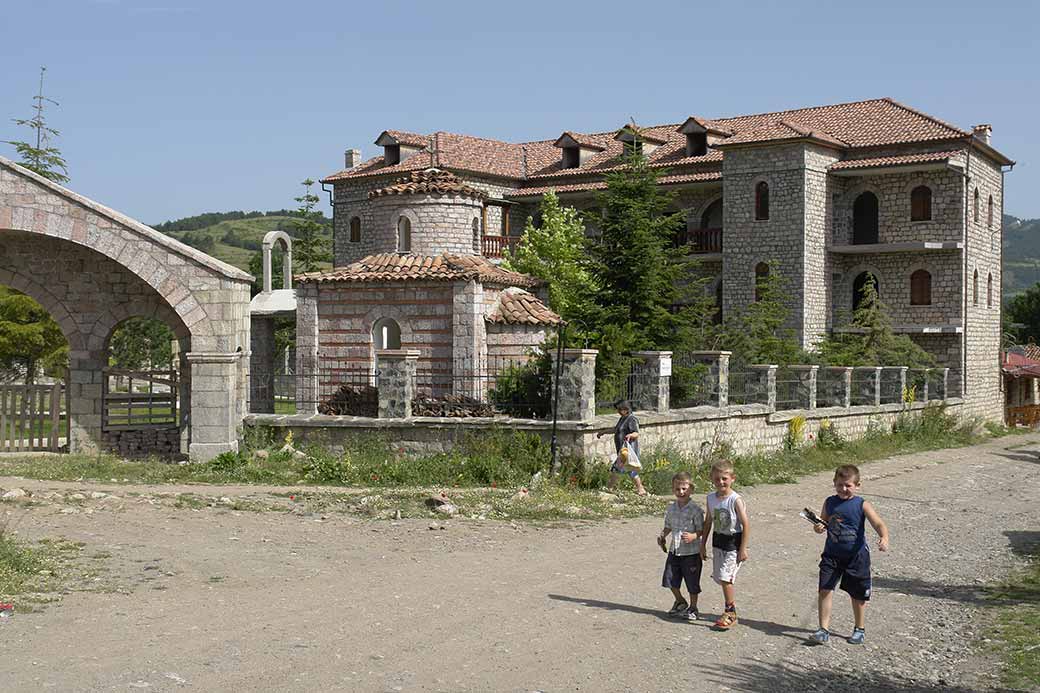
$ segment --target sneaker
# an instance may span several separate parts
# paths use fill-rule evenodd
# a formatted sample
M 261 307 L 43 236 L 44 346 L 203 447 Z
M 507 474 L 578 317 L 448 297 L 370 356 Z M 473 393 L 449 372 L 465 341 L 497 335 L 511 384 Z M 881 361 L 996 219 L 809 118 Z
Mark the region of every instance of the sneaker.
M 696 606 L 691 606 L 686 610 L 684 615 L 687 621 L 697 621 L 699 618 L 699 613 Z
M 852 635 L 847 639 L 847 643 L 855 645 L 861 645 L 864 643 L 865 635 L 865 631 L 859 628 L 855 628 Z
M 829 640 L 829 631 L 825 629 L 821 628 L 808 637 L 810 641 L 817 644 L 826 644 Z
M 676 600 L 670 610 L 667 612 L 669 617 L 678 617 L 685 614 L 685 613 L 688 608 L 688 603 L 684 600 Z
M 714 625 L 716 629 L 723 630 L 727 630 L 738 623 L 737 615 L 735 611 L 725 611 L 716 621 Z

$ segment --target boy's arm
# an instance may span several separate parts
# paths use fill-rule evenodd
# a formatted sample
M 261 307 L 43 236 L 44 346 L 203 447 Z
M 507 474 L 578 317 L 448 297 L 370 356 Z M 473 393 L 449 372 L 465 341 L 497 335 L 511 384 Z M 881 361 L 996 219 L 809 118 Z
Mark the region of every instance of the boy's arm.
M 865 501 L 863 505 L 863 511 L 866 517 L 879 536 L 879 542 L 878 546 L 881 551 L 887 551 L 889 544 L 889 536 L 887 526 L 870 503 Z
M 826 532 L 829 521 L 829 516 L 826 511 L 827 505 L 825 501 L 821 509 L 819 516 L 823 523 L 822 525 L 814 523 L 813 526 L 814 531 L 818 534 L 822 534 Z
M 742 562 L 748 560 L 748 552 L 747 548 L 749 540 L 750 526 L 745 504 L 743 498 L 738 498 L 734 506 L 742 527 L 741 540 L 738 552 L 738 562 Z
M 710 536 L 712 524 L 712 518 L 710 512 L 705 511 L 704 521 L 701 532 L 700 545 L 700 553 L 702 560 L 706 559 L 706 546 L 708 537 Z

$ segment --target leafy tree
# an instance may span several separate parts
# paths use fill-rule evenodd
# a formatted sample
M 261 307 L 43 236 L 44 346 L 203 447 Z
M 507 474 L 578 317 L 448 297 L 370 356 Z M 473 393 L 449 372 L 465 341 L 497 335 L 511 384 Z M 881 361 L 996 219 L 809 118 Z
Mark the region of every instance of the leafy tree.
M 110 342 L 109 365 L 118 368 L 134 370 L 149 369 L 165 369 L 170 367 L 173 358 L 171 342 L 175 339 L 173 332 L 163 321 L 154 318 L 134 317 L 122 322 L 113 333 Z
M 811 360 L 801 349 L 793 330 L 786 326 L 791 312 L 785 299 L 787 283 L 779 271 L 779 265 L 774 261 L 769 263 L 769 271 L 765 275 L 756 277 L 756 300 L 727 316 L 720 334 L 719 343 L 722 348 L 733 352 L 733 365 L 737 367 L 744 365 L 759 363 L 786 365 L 799 362 L 805 363 Z
M 1040 342 L 1040 282 L 1013 297 L 1006 304 L 1004 316 L 1008 324 L 1005 330 L 1012 333 L 1019 342 L 1029 341 Z
M 544 194 L 540 204 L 541 224 L 536 227 L 532 218 L 528 217 L 524 232 L 514 254 L 507 251 L 503 265 L 508 269 L 534 276 L 547 282 L 550 307 L 566 320 L 580 320 L 588 314 L 590 298 L 598 288 L 584 263 L 585 227 L 577 210 L 561 205 L 555 192 L 550 191 Z
M 59 376 L 63 373 L 68 361 L 68 345 L 60 328 L 50 315 L 32 298 L 6 287 L 0 287 L 0 369 L 16 375 L 24 375 L 26 383 L 32 383 L 41 369 L 48 375 Z
M 315 181 L 308 178 L 301 183 L 305 188 L 305 193 L 295 199 L 300 205 L 297 211 L 297 218 L 290 222 L 290 233 L 293 237 L 293 257 L 295 267 L 301 272 L 311 272 L 320 269 L 321 264 L 331 262 L 331 253 L 328 247 L 327 239 L 323 237 L 324 226 L 322 222 L 323 215 L 313 210 L 321 199 L 310 191 Z
M 50 140 L 61 133 L 47 125 L 44 112 L 47 102 L 57 107 L 57 102 L 43 95 L 43 84 L 46 67 L 41 67 L 39 89 L 39 93 L 33 98 L 35 115 L 28 119 L 12 119 L 16 125 L 30 128 L 34 133 L 34 142 L 20 141 L 5 141 L 14 146 L 20 158 L 20 165 L 56 183 L 64 184 L 69 181 L 67 165 L 59 149 L 51 145 Z

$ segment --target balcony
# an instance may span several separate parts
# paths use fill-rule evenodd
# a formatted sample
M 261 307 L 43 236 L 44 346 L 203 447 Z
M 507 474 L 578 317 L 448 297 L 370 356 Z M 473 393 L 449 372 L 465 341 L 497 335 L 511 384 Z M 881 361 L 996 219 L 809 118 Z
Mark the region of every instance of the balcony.
M 916 252 L 933 252 L 962 250 L 964 246 L 963 242 L 949 241 L 918 241 L 916 242 L 877 243 L 862 243 L 847 245 L 832 245 L 829 249 L 830 253 L 847 255 L 862 254 Z
M 701 228 L 699 229 L 687 229 L 680 235 L 679 242 L 689 248 L 690 254 L 701 256 L 718 256 L 717 258 L 702 257 L 702 259 L 721 259 L 723 228 Z
M 506 250 L 513 252 L 520 239 L 518 236 L 506 236 L 484 235 L 482 238 L 482 254 L 486 257 L 495 259 L 499 259 L 503 258 Z

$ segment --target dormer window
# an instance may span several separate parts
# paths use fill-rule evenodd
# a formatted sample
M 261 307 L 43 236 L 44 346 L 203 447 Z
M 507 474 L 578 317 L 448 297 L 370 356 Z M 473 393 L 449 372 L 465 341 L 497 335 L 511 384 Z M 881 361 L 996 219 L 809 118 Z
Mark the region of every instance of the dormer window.
M 565 131 L 556 141 L 553 145 L 561 149 L 561 169 L 574 169 L 578 168 L 589 159 L 604 150 L 604 146 L 588 136 Z
M 628 155 L 636 154 L 648 156 L 665 141 L 655 137 L 651 137 L 634 125 L 627 125 L 618 131 L 614 138 L 617 141 L 622 142 L 624 154 Z
M 374 143 L 384 148 L 384 165 L 389 166 L 395 165 L 407 159 L 411 156 L 423 150 L 427 145 L 425 136 L 397 131 L 384 131 Z
M 580 165 L 580 149 L 577 147 L 567 147 L 562 149 L 562 168 L 569 169 L 578 168 Z
M 394 165 L 400 162 L 400 145 L 388 145 L 384 147 L 384 165 Z
M 733 134 L 714 125 L 708 121 L 691 115 L 678 130 L 686 136 L 686 146 L 685 153 L 687 157 L 700 156 L 706 155 L 710 144 L 721 140 Z
M 708 149 L 707 138 L 707 132 L 696 132 L 686 134 L 686 154 L 688 157 L 697 156 L 702 156 L 706 154 Z
M 628 156 L 635 154 L 642 155 L 643 151 L 643 142 L 637 138 L 633 140 L 623 142 L 623 150 L 625 155 Z

